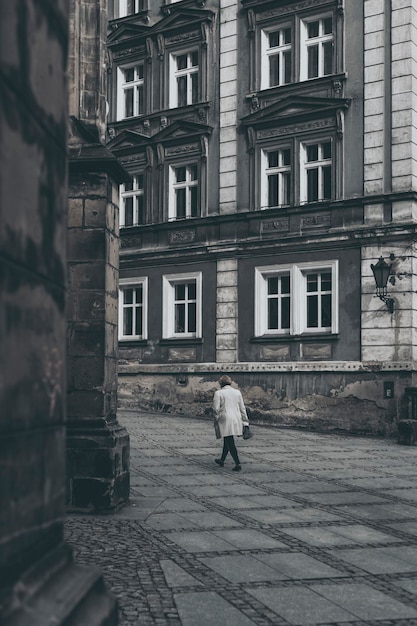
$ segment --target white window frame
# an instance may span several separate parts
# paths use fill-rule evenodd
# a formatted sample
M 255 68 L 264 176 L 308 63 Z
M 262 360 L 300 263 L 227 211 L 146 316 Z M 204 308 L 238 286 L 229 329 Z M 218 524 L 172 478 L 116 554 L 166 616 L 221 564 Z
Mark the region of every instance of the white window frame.
M 335 144 L 332 137 L 322 137 L 312 140 L 300 142 L 300 203 L 328 201 L 334 197 L 335 192 L 334 188 Z M 309 201 L 308 198 L 308 192 L 307 171 L 317 169 L 319 173 L 318 176 L 318 199 Z M 331 186 L 331 191 L 330 198 L 324 198 L 323 168 L 330 166 Z M 317 161 L 307 162 L 307 148 L 318 144 L 318 149 L 319 157 Z M 323 152 L 322 145 L 329 142 L 331 145 L 331 158 L 324 159 L 322 154 Z
M 186 76 L 187 78 L 187 100 L 186 104 L 180 106 L 187 106 L 193 104 L 192 97 L 192 84 L 191 75 L 196 73 L 198 78 L 197 101 L 200 99 L 200 90 L 201 54 L 200 49 L 196 48 L 173 52 L 169 56 L 169 108 L 179 108 L 178 97 L 178 86 L 177 79 Z M 187 54 L 187 67 L 183 69 L 177 69 L 177 57 L 183 56 Z M 188 64 L 191 60 L 191 55 L 196 52 L 198 53 L 198 66 L 192 66 Z
M 201 174 L 199 163 L 193 162 L 185 164 L 182 163 L 169 165 L 169 188 L 168 211 L 168 219 L 172 221 L 196 217 L 200 214 L 201 192 L 201 184 L 200 180 Z M 181 189 L 185 189 L 186 195 L 186 215 L 183 217 L 178 217 L 177 214 L 176 191 Z M 197 187 L 197 213 L 195 217 L 191 213 L 191 189 Z M 176 182 L 176 177 L 175 170 L 184 167 L 186 170 L 186 181 Z M 190 168 L 195 167 L 197 168 L 197 179 L 191 179 L 191 173 Z
M 202 272 L 192 272 L 191 273 L 163 275 L 163 338 L 167 339 L 174 338 L 202 338 Z M 196 286 L 196 332 L 175 333 L 175 285 L 187 283 L 195 280 Z
M 119 0 L 119 13 L 118 17 L 125 17 L 129 15 L 133 15 L 139 12 L 147 9 L 147 5 L 146 0 L 133 0 L 134 6 L 134 11 L 127 13 L 128 0 Z M 140 6 L 141 2 L 143 6 Z
M 269 175 L 277 175 L 279 179 L 278 186 L 278 204 L 275 206 L 291 206 L 293 195 L 292 187 L 294 174 L 293 169 L 292 147 L 288 145 L 282 146 L 263 148 L 261 151 L 261 209 L 271 208 L 268 201 L 269 189 Z M 275 167 L 269 167 L 268 160 L 268 154 L 274 152 L 279 152 L 279 164 Z M 282 165 L 282 154 L 284 150 L 290 150 L 290 165 Z M 287 183 L 285 179 L 287 174 L 290 174 L 289 191 L 289 203 L 284 202 L 285 191 Z
M 337 334 L 339 326 L 338 306 L 339 300 L 339 293 L 338 286 L 339 280 L 338 263 L 337 259 L 321 263 L 311 262 L 287 265 L 275 265 L 255 268 L 255 336 L 259 337 L 268 335 L 281 336 L 299 336 L 305 334 Z M 331 273 L 332 277 L 331 303 L 332 309 L 331 327 L 317 327 L 311 328 L 307 326 L 307 274 L 326 271 Z M 267 329 L 267 278 L 274 276 L 280 276 L 290 274 L 290 329 Z
M 131 341 L 146 340 L 148 337 L 148 277 L 141 277 L 139 278 L 119 279 L 119 300 L 118 331 L 119 341 Z M 142 316 L 142 327 L 143 331 L 142 335 L 124 335 L 124 310 L 129 307 L 132 307 L 134 311 L 133 318 L 133 328 L 135 325 L 135 320 L 138 308 L 141 312 Z M 125 305 L 123 299 L 123 293 L 125 289 L 130 288 L 134 289 L 139 286 L 142 286 L 143 303 L 140 306 L 135 303 L 129 305 Z
M 260 89 L 262 90 L 289 84 L 292 82 L 293 71 L 294 53 L 293 47 L 294 43 L 294 33 L 291 24 L 282 24 L 261 31 L 261 84 Z M 283 37 L 283 32 L 288 29 L 291 30 L 291 43 L 282 43 L 281 45 L 271 48 L 269 45 L 269 37 L 270 33 L 278 31 L 280 32 L 280 38 Z M 280 77 L 279 83 L 276 85 L 270 85 L 270 56 L 278 56 L 280 69 L 279 73 Z M 285 82 L 285 66 L 283 62 L 285 54 L 289 51 L 291 52 L 291 66 L 290 71 L 291 75 L 289 83 Z
M 325 76 L 331 75 L 334 70 L 335 25 L 335 19 L 333 13 L 327 13 L 310 17 L 300 21 L 300 80 L 313 80 Z M 318 46 L 318 75 L 313 77 L 308 78 L 308 48 L 312 46 Z M 324 74 L 324 58 L 323 45 L 332 41 L 332 70 L 330 74 Z M 314 38 L 308 38 L 308 25 L 314 22 L 319 22 L 319 35 Z M 323 33 L 323 23 L 326 18 L 332 18 L 333 22 L 333 28 L 332 33 L 326 34 Z
M 120 185 L 120 200 L 119 204 L 120 208 L 120 228 L 136 226 L 144 223 L 144 214 L 143 217 L 142 222 L 139 222 L 139 198 L 142 198 L 143 206 L 143 213 L 145 210 L 144 201 L 145 203 L 145 177 L 144 173 L 140 172 L 135 174 L 132 176 L 133 182 L 133 189 L 131 190 L 125 191 L 125 184 Z M 133 198 L 133 223 L 130 225 L 126 225 L 125 200 L 128 198 Z M 139 187 L 138 180 L 140 176 L 143 178 L 143 187 Z
M 145 64 L 141 61 L 135 63 L 118 67 L 117 70 L 117 121 L 126 119 L 130 119 L 144 114 L 146 112 L 138 110 L 140 101 L 139 96 L 139 90 L 142 89 L 142 94 L 143 108 L 145 108 L 145 82 L 144 78 L 145 70 Z M 126 116 L 125 96 L 125 92 L 133 88 L 133 116 Z M 133 81 L 125 81 L 125 71 L 134 68 L 135 78 Z M 140 65 L 143 69 L 143 78 L 139 78 L 137 69 Z

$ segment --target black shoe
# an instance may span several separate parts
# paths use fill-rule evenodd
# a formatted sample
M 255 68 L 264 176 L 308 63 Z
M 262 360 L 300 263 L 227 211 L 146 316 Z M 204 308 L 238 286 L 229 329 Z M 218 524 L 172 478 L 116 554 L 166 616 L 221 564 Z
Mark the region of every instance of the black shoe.
M 215 463 L 221 467 L 223 467 L 224 466 L 224 462 L 220 459 L 215 459 Z
M 242 469 L 240 464 L 238 464 L 231 470 L 234 471 L 241 471 L 241 469 Z

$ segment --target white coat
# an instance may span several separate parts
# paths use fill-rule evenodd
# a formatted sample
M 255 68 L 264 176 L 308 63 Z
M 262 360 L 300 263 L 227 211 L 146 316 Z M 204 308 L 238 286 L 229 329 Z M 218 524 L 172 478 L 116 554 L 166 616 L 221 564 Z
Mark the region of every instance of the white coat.
M 221 437 L 232 436 L 242 436 L 243 430 L 243 425 L 249 425 L 248 419 L 241 392 L 229 385 L 225 385 L 222 389 L 216 391 L 214 395 L 213 404 L 214 418 L 218 420 Z

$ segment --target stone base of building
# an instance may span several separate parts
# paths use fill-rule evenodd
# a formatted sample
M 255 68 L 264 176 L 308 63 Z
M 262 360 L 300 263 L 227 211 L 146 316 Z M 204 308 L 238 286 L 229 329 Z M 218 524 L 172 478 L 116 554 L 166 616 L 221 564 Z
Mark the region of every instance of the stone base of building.
M 145 366 L 124 363 L 119 366 L 119 408 L 206 418 L 211 417 L 211 408 L 214 391 L 218 388 L 217 380 L 222 372 L 229 373 L 243 393 L 251 423 L 325 432 L 380 436 L 396 436 L 399 419 L 408 418 L 407 399 L 404 391 L 413 376 L 411 371 L 382 371 L 378 368 L 357 365 L 336 364 L 333 371 L 317 363 L 294 366 L 292 372 L 288 364 L 276 365 L 268 369 L 264 363 L 259 368 L 255 364 L 215 365 L 203 371 L 203 366 Z
M 2 626 L 65 626 L 113 626 L 118 624 L 118 613 L 117 602 L 106 589 L 100 572 L 78 566 L 73 562 L 71 550 L 67 545 L 61 544 L 58 548 L 47 554 L 23 574 L 12 588 L 8 589 L 0 599 L 2 611 Z
M 110 421 L 103 419 L 84 419 L 72 420 L 67 425 L 67 508 L 74 512 L 100 512 L 113 511 L 121 507 L 128 501 L 130 484 L 129 469 L 129 436 L 127 432 L 116 420 Z

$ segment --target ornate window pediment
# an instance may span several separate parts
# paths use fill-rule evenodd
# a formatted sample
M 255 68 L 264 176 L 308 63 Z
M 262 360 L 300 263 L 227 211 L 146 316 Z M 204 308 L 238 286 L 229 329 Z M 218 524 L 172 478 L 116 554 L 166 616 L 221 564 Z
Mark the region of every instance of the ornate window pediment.
M 108 149 L 112 151 L 137 146 L 146 146 L 149 142 L 149 137 L 143 135 L 134 131 L 129 130 L 125 130 L 107 144 Z
M 107 45 L 111 48 L 118 44 L 134 41 L 140 43 L 142 39 L 148 36 L 151 29 L 149 27 L 133 23 L 133 18 L 124 18 L 130 21 L 122 23 L 120 22 L 112 24 L 112 30 L 107 39 Z
M 201 137 L 212 133 L 212 128 L 209 126 L 192 122 L 184 121 L 177 121 L 165 128 L 152 137 L 153 141 L 160 143 L 176 142 L 180 139 L 188 140 L 193 139 L 197 140 Z
M 212 11 L 200 9 L 186 9 L 182 7 L 168 15 L 155 24 L 152 28 L 152 33 L 157 33 L 162 32 L 166 34 L 177 29 L 183 31 L 190 31 L 197 27 L 203 22 L 212 22 L 214 15 Z
M 317 118 L 325 117 L 339 110 L 348 108 L 351 100 L 343 98 L 324 98 L 300 96 L 290 96 L 257 111 L 241 119 L 243 126 L 251 126 L 255 127 L 263 125 L 272 125 L 277 126 L 298 121 L 305 118 L 308 119 L 312 117 Z

